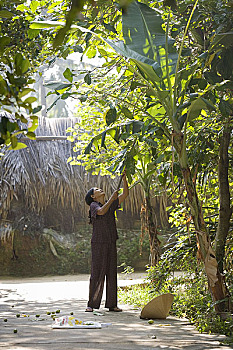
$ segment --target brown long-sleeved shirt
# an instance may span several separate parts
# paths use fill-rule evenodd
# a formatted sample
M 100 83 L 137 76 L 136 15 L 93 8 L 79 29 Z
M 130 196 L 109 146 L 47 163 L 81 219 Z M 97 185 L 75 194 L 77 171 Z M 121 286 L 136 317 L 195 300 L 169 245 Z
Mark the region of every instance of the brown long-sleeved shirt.
M 111 205 L 108 210 L 104 215 L 97 215 L 97 212 L 99 208 L 101 208 L 102 204 L 98 202 L 92 202 L 90 206 L 90 209 L 91 221 L 93 225 L 93 231 L 92 238 L 91 242 L 100 243 L 106 243 L 116 241 L 118 238 L 115 216 L 115 212 L 119 207 L 119 199 L 117 198 Z

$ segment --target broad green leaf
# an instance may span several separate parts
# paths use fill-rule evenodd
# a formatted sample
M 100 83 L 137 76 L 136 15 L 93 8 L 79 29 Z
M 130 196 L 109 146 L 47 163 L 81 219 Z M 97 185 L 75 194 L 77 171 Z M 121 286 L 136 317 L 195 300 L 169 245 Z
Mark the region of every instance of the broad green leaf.
M 21 92 L 20 91 L 18 96 L 21 98 L 26 95 L 32 92 L 35 92 L 35 90 L 30 88 L 24 88 Z
M 63 42 L 67 31 L 67 29 L 65 26 L 64 28 L 60 28 L 55 37 L 53 43 L 53 47 L 54 49 L 61 45 L 62 45 Z
M 28 132 L 34 132 L 38 126 L 39 125 L 38 121 L 38 117 L 36 116 L 32 116 L 31 118 L 32 122 L 30 127 L 28 127 Z
M 116 121 L 117 115 L 117 113 L 116 108 L 110 108 L 106 113 L 104 117 L 104 119 L 106 123 L 108 126 Z
M 22 54 L 20 53 L 16 53 L 15 57 L 14 57 L 16 72 L 17 75 L 20 75 L 22 72 L 22 64 L 24 59 Z
M 0 10 L 0 18 L 11 18 L 15 15 L 9 11 L 5 10 Z
M 1 37 L 0 40 L 0 51 L 1 53 L 4 49 L 6 45 L 7 46 L 10 42 L 12 40 L 8 37 Z
M 2 77 L 0 77 L 0 93 L 1 95 L 5 95 L 7 92 L 7 85 L 5 81 L 5 80 L 2 79 Z
M 87 50 L 86 55 L 89 59 L 90 59 L 95 57 L 97 52 L 96 48 L 95 47 L 91 47 Z
M 200 115 L 202 110 L 205 109 L 210 108 L 214 109 L 214 107 L 211 102 L 207 100 L 202 97 L 198 97 L 197 99 L 192 102 L 188 110 L 187 115 L 187 121 L 190 121 L 196 118 Z
M 64 100 L 71 96 L 73 94 L 66 92 L 62 94 L 61 99 Z
M 33 109 L 32 113 L 34 114 L 39 112 L 42 108 L 42 106 L 40 105 L 34 108 Z
M 107 129 L 103 132 L 93 137 L 85 149 L 84 154 L 88 154 L 91 153 L 92 148 L 93 144 L 97 149 L 97 142 L 104 139 L 105 141 L 105 137 L 108 133 L 118 144 L 121 133 L 125 133 L 124 128 L 124 127 L 128 128 L 128 132 L 130 132 L 130 127 L 131 129 L 131 134 L 139 132 L 144 124 L 144 123 L 138 120 L 134 120 L 114 126 Z M 120 156 L 118 154 L 116 157 Z M 104 136 L 102 135 L 105 134 Z
M 141 129 L 143 125 L 143 122 L 142 122 L 138 120 L 134 120 L 133 123 L 133 133 L 138 133 Z
M 69 68 L 66 68 L 66 69 L 63 74 L 63 75 L 66 79 L 72 83 L 73 79 L 73 74 Z
M 68 83 L 49 83 L 44 85 L 46 88 L 53 89 L 57 91 L 59 91 L 65 89 L 66 89 L 72 86 L 72 84 Z
M 228 101 L 221 99 L 219 104 L 219 108 L 223 117 L 229 117 L 227 116 L 232 115 L 233 109 L 233 107 Z
M 160 82 L 161 78 L 157 75 L 153 67 L 153 66 L 157 68 L 158 67 L 157 63 L 152 60 L 152 59 L 145 57 L 132 50 L 126 46 L 124 42 L 121 41 L 115 42 L 111 40 L 107 39 L 105 41 L 119 54 L 124 57 L 132 59 L 132 60 L 138 67 L 142 73 L 143 75 L 144 73 L 145 78 L 149 80 L 153 83 L 154 82 Z
M 30 24 L 30 28 L 33 29 L 43 29 L 57 27 L 61 27 L 65 26 L 65 22 L 53 21 L 34 21 Z
M 123 14 L 122 19 L 123 37 L 128 48 L 136 52 L 142 56 L 150 59 L 157 63 L 159 67 L 163 70 L 166 65 L 165 51 L 166 43 L 166 39 L 165 32 L 163 28 L 164 22 L 159 12 L 140 2 L 134 1 L 129 6 L 126 13 Z M 171 71 L 176 64 L 178 56 L 174 44 L 174 39 L 168 37 L 168 60 L 171 67 Z
M 157 142 L 152 139 L 147 137 L 143 137 L 143 141 L 145 141 L 145 143 L 146 143 L 151 147 L 157 148 L 158 146 Z
M 88 73 L 84 76 L 84 80 L 89 86 L 91 83 L 91 77 L 90 73 Z
M 101 146 L 101 147 L 105 147 L 105 139 L 107 131 L 105 131 L 102 133 Z
M 18 144 L 14 147 L 11 147 L 13 146 L 9 147 L 10 150 L 14 149 L 12 150 L 18 150 L 22 149 L 27 148 L 27 145 L 23 143 L 19 142 L 16 143 Z
M 37 97 L 32 96 L 30 97 L 29 97 L 23 101 L 24 103 L 31 104 L 36 101 L 37 101 Z
M 29 7 L 24 4 L 19 4 L 21 5 L 18 5 L 16 9 L 19 11 L 24 12 L 26 10 L 27 12 L 29 8 L 27 8 Z
M 37 9 L 40 5 L 40 2 L 35 0 L 33 0 L 32 2 L 31 0 L 30 7 L 31 11 L 34 13 L 35 13 Z
M 38 29 L 28 29 L 27 34 L 29 39 L 33 39 L 37 37 L 40 32 L 40 30 Z
M 148 57 L 142 55 L 135 51 L 130 49 L 123 41 L 119 41 L 115 42 L 113 40 L 105 39 L 99 35 L 93 32 L 88 29 L 78 26 L 77 28 L 84 32 L 88 34 L 94 35 L 106 43 L 117 53 L 122 56 L 126 58 L 132 59 L 132 60 L 137 66 L 139 70 L 144 77 L 146 79 L 153 83 L 157 82 L 158 84 L 161 80 L 161 72 L 162 72 L 161 68 L 164 64 L 165 56 L 165 52 L 164 48 L 159 49 L 159 51 L 163 57 L 163 64 L 161 67 L 161 57 L 159 62 L 155 62 L 154 60 Z M 165 39 L 165 32 L 164 37 Z M 173 55 L 177 56 L 176 54 Z
M 91 151 L 93 144 L 93 139 L 92 139 L 87 146 L 84 151 L 84 154 L 89 154 Z
M 79 45 L 74 46 L 72 47 L 75 53 L 76 52 L 83 53 L 83 48 Z
M 123 106 L 121 109 L 121 111 L 125 116 L 127 118 L 131 119 L 133 116 L 132 112 L 126 107 Z
M 17 122 L 10 122 L 8 119 L 7 122 L 7 131 L 9 131 L 11 133 L 14 131 L 19 129 Z
M 215 50 L 223 45 L 226 47 L 232 46 L 233 38 L 233 31 L 231 31 L 224 33 L 220 33 L 215 36 L 213 36 L 212 41 L 212 45 L 210 50 L 211 52 L 211 49 L 215 49 Z
M 30 63 L 28 59 L 23 59 L 21 67 L 22 73 L 22 74 L 27 72 L 28 68 L 29 70 Z
M 26 135 L 29 139 L 36 140 L 36 136 L 34 132 L 29 131 L 29 133 L 28 131 Z

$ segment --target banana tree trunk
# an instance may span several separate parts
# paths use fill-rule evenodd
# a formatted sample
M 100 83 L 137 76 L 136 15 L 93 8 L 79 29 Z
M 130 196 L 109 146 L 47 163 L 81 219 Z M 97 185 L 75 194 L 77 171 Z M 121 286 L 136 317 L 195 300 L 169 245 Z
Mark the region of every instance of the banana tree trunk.
M 145 203 L 142 211 L 141 212 L 142 230 L 144 230 L 144 232 L 148 233 L 149 237 L 150 249 L 150 265 L 155 267 L 159 260 L 160 256 L 160 243 L 158 237 L 157 238 L 158 233 L 157 229 L 156 218 L 153 212 L 153 208 L 151 202 L 150 194 L 146 192 L 145 199 Z
M 219 197 L 220 203 L 219 218 L 216 236 L 215 245 L 216 257 L 220 271 L 223 273 L 223 264 L 225 253 L 225 249 L 226 239 L 229 231 L 230 223 L 232 212 L 230 198 L 230 193 L 228 177 L 229 161 L 228 152 L 230 141 L 231 131 L 232 129 L 228 120 L 224 125 L 222 137 L 220 138 L 219 159 L 218 171 L 219 183 Z
M 148 225 L 148 229 L 150 245 L 151 262 L 151 266 L 156 266 L 156 265 L 158 262 L 160 257 L 159 246 L 159 241 L 157 235 L 158 235 L 157 226 L 155 222 L 155 215 L 153 215 L 153 208 L 151 204 L 150 196 L 148 194 L 145 199 L 146 199 L 146 206 Z
M 201 261 L 203 261 L 208 281 L 209 288 L 215 307 L 216 312 L 220 313 L 222 312 L 229 311 L 229 294 L 225 284 L 224 279 L 219 270 L 214 250 L 212 249 L 209 234 L 204 219 L 196 190 L 195 183 L 192 178 L 190 170 L 187 162 L 187 158 L 183 136 L 181 133 L 174 133 L 174 145 L 177 151 L 187 193 L 189 203 L 191 210 L 192 219 L 194 224 L 196 233 L 198 250 L 198 256 Z

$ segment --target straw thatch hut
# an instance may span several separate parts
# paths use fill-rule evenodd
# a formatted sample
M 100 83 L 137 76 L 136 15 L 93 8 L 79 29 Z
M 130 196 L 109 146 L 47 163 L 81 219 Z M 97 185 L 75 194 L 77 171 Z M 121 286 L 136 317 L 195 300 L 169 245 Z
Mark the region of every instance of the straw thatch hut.
M 58 273 L 87 272 L 89 267 L 89 241 L 91 233 L 88 223 L 88 208 L 83 200 L 87 190 L 94 186 L 103 188 L 108 196 L 117 186 L 118 179 L 112 179 L 107 176 L 94 176 L 85 172 L 84 168 L 78 165 L 72 166 L 66 160 L 73 155 L 73 144 L 66 139 L 67 135 L 66 130 L 79 121 L 75 118 L 68 118 L 50 119 L 42 118 L 36 132 L 37 140 L 24 140 L 28 147 L 17 151 L 7 151 L 1 160 L 0 169 L 0 275 L 7 274 L 36 275 L 34 274 Z M 127 239 L 128 244 L 134 244 L 135 236 L 140 237 L 140 210 L 143 199 L 143 194 L 139 186 L 131 190 L 130 197 L 124 202 L 124 213 L 118 212 L 118 227 L 131 233 Z M 122 232 L 122 238 L 125 242 L 126 233 Z M 135 261 L 141 258 L 133 253 Z M 123 254 L 127 256 L 123 248 Z

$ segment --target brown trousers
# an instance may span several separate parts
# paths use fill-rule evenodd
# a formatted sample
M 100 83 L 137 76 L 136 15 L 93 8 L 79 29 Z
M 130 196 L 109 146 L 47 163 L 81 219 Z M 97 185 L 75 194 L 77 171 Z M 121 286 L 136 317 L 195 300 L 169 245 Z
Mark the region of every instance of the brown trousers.
M 92 256 L 91 271 L 90 283 L 89 288 L 89 298 L 88 305 L 89 307 L 99 309 L 101 302 L 103 292 L 105 277 L 106 275 L 106 297 L 105 308 L 111 308 L 117 306 L 117 257 L 116 242 L 104 243 L 98 243 L 92 242 L 91 245 Z

